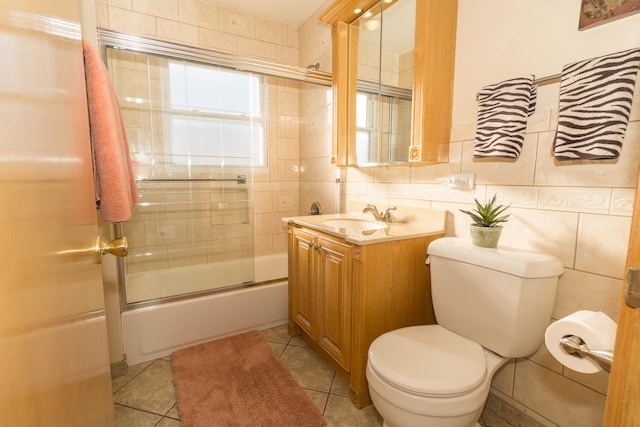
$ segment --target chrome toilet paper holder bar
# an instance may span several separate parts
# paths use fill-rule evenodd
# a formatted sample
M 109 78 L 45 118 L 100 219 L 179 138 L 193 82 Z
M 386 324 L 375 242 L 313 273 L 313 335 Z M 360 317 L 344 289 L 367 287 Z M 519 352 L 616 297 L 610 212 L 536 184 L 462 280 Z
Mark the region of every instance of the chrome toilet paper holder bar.
M 599 365 L 605 372 L 610 372 L 613 359 L 613 352 L 606 350 L 591 350 L 580 337 L 573 335 L 567 335 L 560 340 L 560 344 L 563 350 L 574 357 L 583 358 L 588 357 Z

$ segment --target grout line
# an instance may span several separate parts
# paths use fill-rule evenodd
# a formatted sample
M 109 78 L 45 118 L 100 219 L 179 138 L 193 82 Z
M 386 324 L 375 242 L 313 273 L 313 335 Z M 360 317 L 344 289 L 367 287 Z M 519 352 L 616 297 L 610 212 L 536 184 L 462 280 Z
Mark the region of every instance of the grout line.
M 334 371 L 333 376 L 330 387 L 329 388 L 329 392 L 327 393 L 327 397 L 325 401 L 325 404 L 323 408 L 322 413 L 323 417 L 326 413 L 326 410 L 328 405 L 329 399 L 332 394 L 331 391 L 333 387 L 334 382 L 337 374 L 338 373 Z
M 163 418 L 166 417 L 173 419 L 175 418 L 168 416 L 168 413 L 175 408 L 176 408 L 177 411 L 177 399 L 172 406 L 167 410 L 163 416 Z M 175 390 L 175 384 L 174 386 L 174 392 Z
M 131 409 L 160 417 L 163 418 L 165 417 L 161 414 L 147 410 L 136 407 L 131 406 L 119 403 L 114 403 L 114 406 L 119 406 Z
M 159 359 L 154 359 L 151 363 L 136 374 L 127 381 L 119 388 L 117 390 L 113 390 L 112 394 L 114 395 L 125 387 L 141 374 L 145 371 Z

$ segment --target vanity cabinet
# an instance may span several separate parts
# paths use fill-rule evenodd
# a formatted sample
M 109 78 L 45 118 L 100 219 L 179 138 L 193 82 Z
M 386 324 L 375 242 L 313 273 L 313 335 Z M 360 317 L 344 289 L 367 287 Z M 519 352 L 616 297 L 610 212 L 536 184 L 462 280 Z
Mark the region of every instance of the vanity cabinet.
M 289 276 L 297 285 L 290 288 L 290 296 L 291 318 L 336 362 L 345 370 L 350 370 L 351 308 L 351 247 L 344 242 L 316 233 L 294 228 L 291 232 L 292 244 L 290 254 L 291 263 Z
M 368 349 L 373 340 L 385 332 L 406 326 L 435 323 L 431 300 L 429 268 L 425 263 L 427 245 L 443 234 L 360 245 L 348 242 L 341 238 L 289 222 L 289 333 L 294 336 L 299 335 L 333 367 L 350 384 L 350 399 L 359 408 L 371 403 L 366 376 L 366 368 Z

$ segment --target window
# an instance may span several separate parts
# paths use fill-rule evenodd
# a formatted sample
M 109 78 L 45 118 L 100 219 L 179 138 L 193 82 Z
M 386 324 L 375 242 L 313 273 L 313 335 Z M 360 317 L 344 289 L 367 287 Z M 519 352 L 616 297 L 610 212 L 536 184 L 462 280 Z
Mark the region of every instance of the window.
M 266 108 L 265 83 L 263 77 L 251 73 L 232 70 L 214 66 L 169 60 L 167 70 L 166 113 L 168 130 L 165 134 L 165 145 L 171 163 L 175 166 L 267 166 L 266 132 L 267 122 L 265 112 Z
M 384 94 L 376 94 L 365 92 L 357 92 L 356 97 L 356 153 L 358 164 L 362 165 L 369 164 L 388 163 L 402 161 L 406 162 L 410 144 L 411 130 L 411 99 L 407 99 Z
M 356 154 L 359 164 L 370 164 L 373 160 L 373 154 L 371 151 L 375 145 L 375 140 L 377 137 L 376 126 L 377 95 L 361 92 L 356 93 Z

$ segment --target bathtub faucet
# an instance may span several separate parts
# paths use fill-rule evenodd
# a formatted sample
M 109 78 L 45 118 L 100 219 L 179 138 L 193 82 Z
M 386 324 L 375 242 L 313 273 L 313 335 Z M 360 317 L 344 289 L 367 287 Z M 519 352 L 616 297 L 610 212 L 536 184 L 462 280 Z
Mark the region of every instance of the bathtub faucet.
M 390 211 L 398 209 L 395 206 L 387 208 L 383 213 L 380 213 L 375 205 L 369 204 L 363 209 L 363 213 L 371 213 L 376 219 L 376 220 L 385 222 L 390 223 L 392 222 Z

